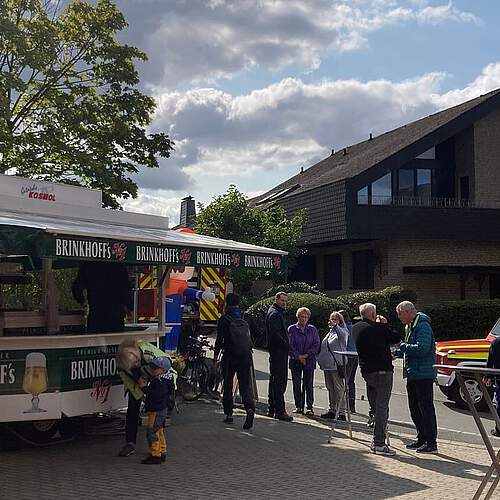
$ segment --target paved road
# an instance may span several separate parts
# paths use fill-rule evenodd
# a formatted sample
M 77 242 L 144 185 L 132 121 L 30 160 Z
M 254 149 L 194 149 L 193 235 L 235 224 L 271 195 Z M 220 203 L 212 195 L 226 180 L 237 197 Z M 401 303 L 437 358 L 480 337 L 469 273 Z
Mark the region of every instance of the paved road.
M 440 438 L 472 443 L 482 443 L 479 433 L 470 412 L 460 409 L 446 398 L 436 385 L 434 394 Z M 391 399 L 390 410 L 391 428 L 396 432 L 403 429 L 411 430 L 413 425 L 409 414 L 405 384 L 402 375 L 402 360 L 395 360 L 395 366 L 394 387 Z M 254 360 L 257 376 L 257 382 L 260 400 L 267 403 L 268 369 L 268 354 L 264 351 L 256 350 L 254 354 Z M 366 397 L 365 383 L 358 370 L 356 379 L 357 397 L 356 408 L 358 413 L 353 417 L 354 421 L 365 422 L 368 411 L 368 403 Z M 328 406 L 328 396 L 324 381 L 323 373 L 318 368 L 315 373 L 314 383 L 315 387 L 315 399 L 316 415 Z M 289 378 L 286 395 L 286 399 L 291 409 L 294 408 L 291 378 Z M 487 430 L 493 427 L 492 419 L 487 413 L 482 413 L 484 423 Z M 500 439 L 494 438 L 495 442 L 500 443 Z

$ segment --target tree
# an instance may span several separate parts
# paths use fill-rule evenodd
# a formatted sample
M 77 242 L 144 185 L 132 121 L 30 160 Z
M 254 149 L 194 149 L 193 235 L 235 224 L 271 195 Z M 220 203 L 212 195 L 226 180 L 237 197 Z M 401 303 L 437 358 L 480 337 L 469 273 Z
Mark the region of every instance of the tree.
M 298 245 L 307 217 L 306 210 L 299 210 L 292 218 L 288 218 L 284 209 L 278 206 L 260 210 L 252 206 L 247 198 L 232 184 L 225 194 L 216 197 L 206 207 L 199 203 L 199 212 L 195 220 L 195 231 L 200 234 L 222 238 L 288 251 L 288 266 L 293 266 L 295 260 L 303 251 Z M 231 275 L 240 294 L 248 296 L 252 283 L 259 277 L 272 277 L 275 282 L 283 282 L 287 276 L 283 272 L 232 270 Z
M 133 60 L 147 60 L 146 55 L 135 47 L 120 44 L 114 36 L 128 25 L 122 14 L 110 0 L 98 0 L 95 6 L 86 1 L 72 1 L 63 10 L 55 0 L 0 0 L 0 173 L 12 171 L 19 175 L 101 189 L 105 206 L 119 207 L 117 198 L 137 197 L 137 187 L 129 175 L 137 173 L 140 166 L 158 168 L 158 157 L 168 157 L 174 144 L 164 133 L 148 134 L 146 130 L 155 109 L 154 99 L 141 93 L 136 87 L 139 81 Z

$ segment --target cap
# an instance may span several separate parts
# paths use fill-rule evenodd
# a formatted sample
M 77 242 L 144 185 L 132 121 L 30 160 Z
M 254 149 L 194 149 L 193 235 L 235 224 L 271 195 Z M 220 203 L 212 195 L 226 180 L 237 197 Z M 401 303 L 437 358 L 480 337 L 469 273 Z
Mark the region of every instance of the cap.
M 150 364 L 155 366 L 156 367 L 162 368 L 166 370 L 167 371 L 171 368 L 172 364 L 170 359 L 169 358 L 165 356 L 166 357 L 157 357 L 153 359 L 150 363 Z

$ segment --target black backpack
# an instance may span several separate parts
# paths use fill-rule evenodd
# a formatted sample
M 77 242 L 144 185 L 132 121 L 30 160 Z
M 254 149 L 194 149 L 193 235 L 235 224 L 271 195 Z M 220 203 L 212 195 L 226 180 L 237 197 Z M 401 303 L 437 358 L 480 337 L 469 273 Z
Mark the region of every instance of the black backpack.
M 253 347 L 249 326 L 247 322 L 240 318 L 233 318 L 228 315 L 225 315 L 229 322 L 228 340 L 229 344 L 227 347 L 230 354 L 236 357 L 243 357 L 251 354 Z

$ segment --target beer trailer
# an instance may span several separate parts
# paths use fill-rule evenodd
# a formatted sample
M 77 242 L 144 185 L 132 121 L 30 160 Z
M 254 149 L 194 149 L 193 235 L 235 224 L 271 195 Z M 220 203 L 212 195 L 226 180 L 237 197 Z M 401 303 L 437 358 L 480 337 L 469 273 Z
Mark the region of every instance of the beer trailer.
M 128 337 L 156 343 L 171 330 L 165 323 L 165 292 L 170 267 L 194 266 L 198 268 L 242 268 L 280 270 L 286 265 L 286 252 L 227 240 L 168 230 L 168 218 L 101 208 L 101 191 L 10 176 L 0 175 L 0 425 L 7 425 L 31 441 L 47 441 L 73 417 L 89 414 L 107 412 L 126 406 L 124 390 L 117 372 L 116 355 L 119 344 Z M 86 334 L 84 311 L 62 311 L 53 270 L 77 267 L 83 261 L 120 262 L 137 271 L 144 266 L 156 266 L 158 322 L 152 326 L 132 322 L 120 333 Z M 2 294 L 8 286 L 22 286 L 32 277 L 40 281 L 42 294 L 39 305 L 32 310 L 10 309 L 3 307 Z

